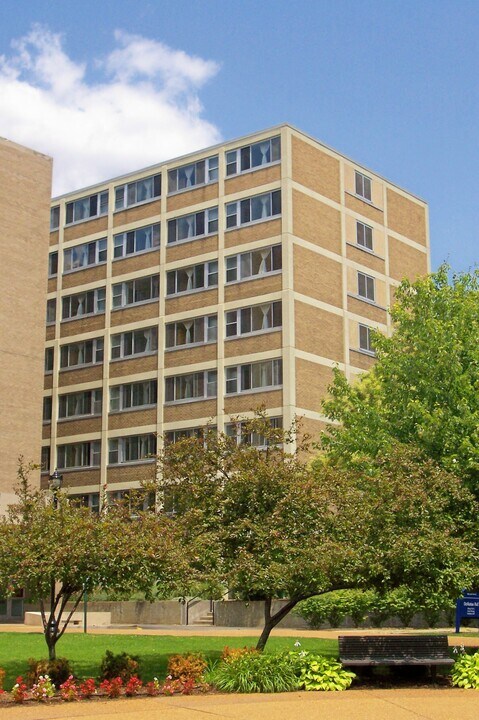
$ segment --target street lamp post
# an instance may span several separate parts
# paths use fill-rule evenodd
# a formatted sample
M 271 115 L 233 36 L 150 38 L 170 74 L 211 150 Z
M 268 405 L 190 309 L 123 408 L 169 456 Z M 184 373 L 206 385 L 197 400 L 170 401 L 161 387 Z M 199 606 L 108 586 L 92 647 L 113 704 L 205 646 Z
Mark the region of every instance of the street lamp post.
M 53 501 L 53 507 L 56 509 L 58 505 L 58 499 L 57 492 L 61 489 L 63 477 L 62 475 L 58 473 L 58 469 L 56 467 L 52 475 L 50 475 L 50 488 L 52 493 Z
M 57 632 L 57 621 L 53 611 L 55 600 L 55 580 L 53 577 L 51 583 L 50 612 L 50 616 L 47 628 L 48 635 L 51 643 Z M 49 478 L 50 480 L 50 488 L 52 495 L 53 508 L 57 510 L 58 504 L 58 493 L 62 485 L 63 476 L 58 473 L 58 469 L 56 467 L 53 473 Z

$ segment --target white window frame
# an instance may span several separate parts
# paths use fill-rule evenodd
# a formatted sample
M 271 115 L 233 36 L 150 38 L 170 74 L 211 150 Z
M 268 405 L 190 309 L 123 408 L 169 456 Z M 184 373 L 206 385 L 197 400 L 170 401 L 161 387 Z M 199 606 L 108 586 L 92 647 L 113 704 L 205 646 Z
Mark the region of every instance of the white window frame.
M 373 356 L 376 354 L 374 348 L 371 338 L 371 331 L 374 329 L 369 326 L 362 324 L 358 324 L 358 345 L 360 352 Z
M 167 278 L 166 297 L 173 297 L 201 291 L 218 286 L 218 261 L 215 260 L 191 266 L 183 267 L 167 271 Z M 179 273 L 187 273 L 187 288 L 184 290 L 178 290 L 178 285 Z M 203 268 L 203 285 L 199 286 L 194 285 L 196 272 L 198 268 Z M 174 290 L 169 289 L 174 284 Z M 173 276 L 174 280 L 170 280 Z
M 115 187 L 114 191 L 115 203 L 115 212 L 123 210 L 127 208 L 151 202 L 161 197 L 161 174 L 156 174 L 143 178 Z M 143 184 L 146 190 L 146 194 L 150 193 L 148 196 L 138 200 L 139 190 Z M 148 186 L 148 181 L 152 188 L 148 189 Z
M 157 354 L 158 350 L 158 326 L 151 326 L 153 327 L 141 328 L 131 331 L 115 334 L 111 336 L 111 361 L 121 360 L 125 359 Z M 135 352 L 135 345 L 140 334 L 143 334 L 143 340 L 150 345 L 150 349 L 139 352 Z M 148 332 L 148 338 L 146 335 Z
M 358 271 L 357 275 L 358 293 L 358 297 L 364 300 L 366 300 L 372 303 L 376 303 L 375 296 L 376 295 L 375 288 L 375 278 L 362 272 Z
M 261 392 L 276 389 L 282 387 L 282 358 L 274 358 L 274 359 L 226 367 L 225 372 L 226 383 L 225 394 L 229 395 Z M 268 372 L 267 365 L 271 363 L 271 374 L 272 384 L 264 385 L 260 384 L 253 386 L 255 369 L 258 368 L 260 372 Z M 246 377 L 249 373 L 249 383 L 246 382 Z M 260 366 L 265 366 L 262 370 Z M 248 383 L 251 386 L 247 387 Z
M 54 231 L 59 229 L 60 211 L 60 206 L 59 205 L 51 207 L 50 212 L 50 231 Z
M 43 424 L 50 424 L 52 419 L 52 396 L 51 395 L 47 396 L 44 396 L 43 399 L 42 420 Z
M 91 316 L 105 313 L 106 293 L 106 287 L 91 290 L 62 297 L 62 321 L 74 320 L 83 317 Z M 86 309 L 88 305 L 93 305 L 93 310 L 89 312 L 79 312 L 72 316 L 72 302 L 77 302 L 77 299 L 84 296 L 83 307 Z M 78 303 L 78 310 L 82 307 L 81 301 Z M 64 313 L 67 309 L 67 314 Z
M 110 398 L 109 411 L 110 413 L 134 411 L 138 409 L 151 408 L 156 407 L 158 399 L 157 394 L 157 379 L 150 379 L 131 383 L 127 383 L 110 386 Z M 135 395 L 137 386 L 148 386 L 142 391 L 148 395 L 149 402 L 141 404 L 135 402 Z
M 219 156 L 215 155 L 168 170 L 168 195 L 186 191 L 196 187 L 198 187 L 218 181 Z M 196 180 L 198 174 L 205 179 L 198 181 Z
M 213 315 L 203 316 L 181 320 L 166 324 L 165 329 L 165 349 L 168 351 L 175 350 L 179 348 L 194 347 L 217 342 L 217 314 L 211 314 Z M 194 338 L 197 330 L 202 323 L 203 339 L 186 342 L 189 334 L 193 333 Z M 184 333 L 185 337 L 185 343 L 178 342 L 178 336 Z M 172 332 L 174 336 L 174 344 L 168 344 L 169 340 L 169 336 Z
M 164 444 L 172 444 L 186 438 L 190 438 L 194 437 L 199 439 L 204 438 L 211 432 L 217 432 L 217 427 L 208 425 L 209 426 L 186 428 L 171 430 L 165 430 L 163 434 Z
M 225 283 L 227 284 L 260 278 L 275 273 L 280 273 L 282 270 L 282 247 L 280 243 L 275 245 L 265 247 L 226 257 L 225 262 Z M 253 255 L 259 255 L 260 262 L 258 268 L 258 272 L 253 274 Z M 271 270 L 267 269 L 270 264 Z
M 225 210 L 226 222 L 225 227 L 226 231 L 233 229 L 271 220 L 281 217 L 281 190 L 277 189 L 225 204 Z M 252 215 L 258 215 L 258 206 L 261 210 L 261 214 L 257 217 Z
M 54 325 L 56 320 L 56 298 L 47 299 L 46 310 L 46 322 L 47 326 L 50 325 Z
M 69 502 L 80 507 L 86 507 L 94 513 L 99 513 L 100 507 L 100 493 L 92 493 L 70 494 L 69 492 L 68 498 Z
M 108 465 L 112 465 L 135 464 L 154 461 L 154 457 L 149 457 L 156 455 L 157 446 L 156 439 L 156 435 L 152 433 L 146 433 L 144 434 L 127 436 L 109 439 L 108 460 Z M 138 457 L 131 459 L 126 459 L 129 444 L 133 445 L 137 443 Z
M 358 171 L 355 171 L 355 194 L 359 197 L 368 202 L 372 202 L 372 179 L 368 176 Z
M 60 370 L 65 370 L 75 368 L 79 368 L 103 363 L 104 351 L 104 340 L 103 337 L 97 338 L 78 342 L 65 344 L 60 346 Z M 80 355 L 82 352 L 84 356 L 91 353 L 92 361 L 74 364 L 70 364 L 70 357 L 73 352 L 73 348 L 83 346 L 83 351 L 77 350 L 76 352 Z M 68 361 L 65 365 L 64 363 L 64 358 L 66 357 Z M 91 344 L 91 349 L 87 349 L 89 344 Z
M 171 376 L 165 378 L 165 405 L 171 405 L 198 401 L 215 398 L 217 397 L 217 370 L 213 369 L 192 373 L 187 373 L 179 375 Z M 182 393 L 182 388 L 184 383 L 191 383 L 191 388 L 192 394 L 186 397 L 181 397 Z M 203 387 L 203 395 L 194 394 L 197 390 L 197 386 L 200 381 Z M 171 395 L 173 399 L 166 399 Z
M 63 469 L 75 469 L 89 467 L 99 467 L 101 460 L 101 442 L 99 439 L 80 443 L 69 443 L 57 446 L 57 467 Z M 73 452 L 77 454 L 81 462 L 74 464 L 66 464 L 67 459 L 67 452 L 71 452 L 70 448 L 79 448 Z
M 281 160 L 281 140 L 280 136 L 275 136 L 242 147 L 231 150 L 225 152 L 226 168 L 226 177 L 232 177 L 236 175 L 257 170 L 279 163 Z M 258 163 L 257 164 L 255 156 L 258 150 L 266 158 L 265 150 L 269 154 L 270 160 Z M 268 148 L 262 148 L 260 147 L 268 144 Z M 247 164 L 247 168 L 242 166 Z
M 106 263 L 107 259 L 107 238 L 103 238 L 89 243 L 84 243 L 66 248 L 64 250 L 64 257 L 63 274 L 80 271 L 86 268 L 101 264 Z M 73 256 L 76 252 L 77 258 L 76 263 L 81 260 L 81 264 L 76 264 L 73 267 Z M 93 256 L 93 260 L 89 259 Z
M 158 250 L 160 246 L 161 234 L 160 230 L 161 228 L 159 223 L 145 226 L 114 235 L 113 240 L 113 260 L 115 261 L 123 258 L 141 254 Z M 138 245 L 140 241 L 140 233 L 145 233 L 145 246 L 138 250 Z M 130 248 L 132 243 L 133 249 Z M 151 235 L 148 237 L 148 232 Z
M 59 395 L 58 402 L 58 417 L 59 421 L 85 417 L 101 416 L 102 412 L 102 388 L 94 388 L 94 389 L 73 393 L 68 393 Z M 84 410 L 89 405 L 89 412 L 79 412 L 76 410 Z
M 48 374 L 53 372 L 54 356 L 54 347 L 46 347 L 44 355 L 44 374 Z
M 360 248 L 368 251 L 373 253 L 373 228 L 370 226 L 360 221 L 356 221 L 356 243 Z
M 159 296 L 159 275 L 155 274 L 150 276 L 140 277 L 119 283 L 113 284 L 112 289 L 112 310 L 116 310 L 128 307 L 150 303 L 158 300 Z M 145 299 L 136 300 L 139 283 L 149 280 L 150 286 L 150 297 Z M 130 292 L 133 297 L 133 301 L 128 303 L 128 296 Z
M 261 334 L 281 329 L 282 325 L 282 304 L 280 300 L 278 301 L 272 301 L 227 311 L 225 311 L 225 340 L 234 339 L 240 337 Z M 259 311 L 262 322 L 261 328 L 253 329 L 253 322 L 255 318 L 255 311 Z
M 188 242 L 214 234 L 218 234 L 218 205 L 211 208 L 175 218 L 168 221 L 168 233 L 167 244 L 170 246 L 177 244 Z M 181 223 L 187 223 L 188 227 L 188 233 L 185 237 L 180 237 Z M 197 232 L 198 224 L 203 225 L 203 231 Z
M 87 221 L 93 218 L 100 217 L 108 214 L 109 194 L 108 189 L 94 194 L 77 199 L 66 204 L 66 220 L 65 225 L 67 226 Z M 88 207 L 88 214 L 83 215 L 83 211 Z M 93 206 L 97 206 L 95 211 Z M 69 220 L 70 215 L 71 219 Z
M 250 445 L 259 449 L 265 449 L 270 446 L 265 440 L 264 436 L 258 433 L 250 431 L 245 432 L 245 426 L 247 426 L 247 421 L 238 421 L 240 422 L 225 423 L 225 435 L 235 440 L 237 444 L 245 444 Z M 268 420 L 272 429 L 278 429 L 283 427 L 283 419 L 281 415 L 277 417 L 269 417 Z

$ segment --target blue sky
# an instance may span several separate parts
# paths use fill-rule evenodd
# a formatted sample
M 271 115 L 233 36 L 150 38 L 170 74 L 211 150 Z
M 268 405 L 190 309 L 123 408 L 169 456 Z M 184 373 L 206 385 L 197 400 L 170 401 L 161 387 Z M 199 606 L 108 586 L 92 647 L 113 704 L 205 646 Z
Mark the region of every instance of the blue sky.
M 55 156 L 55 188 L 62 192 L 214 143 L 287 121 L 429 201 L 433 268 L 447 259 L 455 270 L 467 270 L 478 262 L 477 244 L 479 220 L 478 83 L 479 5 L 478 1 L 424 0 L 309 0 L 236 0 L 154 0 L 2 0 L 0 7 L 0 134 Z

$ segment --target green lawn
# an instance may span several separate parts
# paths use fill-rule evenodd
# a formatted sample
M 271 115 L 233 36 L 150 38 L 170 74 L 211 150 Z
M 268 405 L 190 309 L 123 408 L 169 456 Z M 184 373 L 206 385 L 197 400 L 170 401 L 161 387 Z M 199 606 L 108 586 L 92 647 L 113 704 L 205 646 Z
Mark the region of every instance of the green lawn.
M 57 645 L 57 657 L 66 657 L 71 661 L 75 674 L 80 677 L 97 677 L 102 657 L 107 649 L 115 653 L 124 651 L 140 657 L 142 679 L 147 681 L 156 676 L 161 680 L 166 674 L 167 659 L 171 654 L 191 652 L 202 652 L 209 660 L 218 658 L 224 646 L 236 647 L 253 646 L 257 643 L 257 636 L 245 637 L 172 636 L 106 635 L 72 635 L 65 634 Z M 27 668 L 27 658 L 39 659 L 47 656 L 47 649 L 43 635 L 36 633 L 0 633 L 0 666 L 6 670 L 5 689 L 10 690 L 18 675 L 25 675 Z M 300 638 L 301 649 L 314 651 L 329 656 L 338 656 L 338 641 L 312 638 Z M 271 637 L 267 643 L 266 652 L 284 649 L 294 649 L 295 636 L 293 630 L 291 637 Z

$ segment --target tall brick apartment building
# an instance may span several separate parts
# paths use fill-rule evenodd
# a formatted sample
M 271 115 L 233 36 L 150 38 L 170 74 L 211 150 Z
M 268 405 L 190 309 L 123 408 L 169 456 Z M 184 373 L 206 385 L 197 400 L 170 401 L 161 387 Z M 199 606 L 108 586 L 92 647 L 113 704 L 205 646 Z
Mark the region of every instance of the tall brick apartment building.
M 303 417 L 305 430 L 316 435 L 324 425 L 320 405 L 336 363 L 350 376 L 370 367 L 374 360 L 369 329 L 390 330 L 386 309 L 402 276 L 414 277 L 429 271 L 428 215 L 426 203 L 290 126 L 284 125 L 117 178 L 52 201 L 47 312 L 42 460 L 46 485 L 49 473 L 57 466 L 72 494 L 80 496 L 92 507 L 98 506 L 100 489 L 121 493 L 152 473 L 150 454 L 156 450 L 157 436 L 172 440 L 211 424 L 234 434 L 231 418 L 264 404 L 273 421 L 288 425 L 296 414 Z

